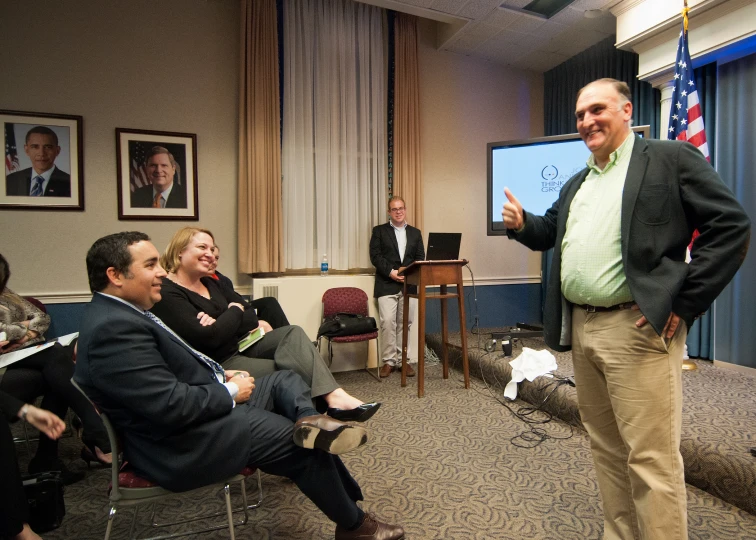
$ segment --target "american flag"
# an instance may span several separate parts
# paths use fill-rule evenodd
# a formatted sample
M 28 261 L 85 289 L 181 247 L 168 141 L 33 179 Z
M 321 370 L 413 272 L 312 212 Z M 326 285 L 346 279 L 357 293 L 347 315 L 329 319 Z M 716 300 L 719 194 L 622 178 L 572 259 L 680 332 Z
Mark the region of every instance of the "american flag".
M 130 165 L 130 191 L 132 192 L 141 187 L 151 183 L 147 177 L 146 170 L 144 166 L 146 153 L 155 144 L 145 144 L 135 141 L 129 141 L 130 150 L 129 155 L 131 160 Z
M 688 11 L 687 2 L 683 12 L 683 21 L 677 51 L 674 79 L 674 85 L 667 138 L 671 140 L 677 140 L 688 141 L 699 149 L 706 159 L 710 160 L 701 107 L 695 83 L 692 63 L 690 57 L 688 43 Z
M 4 129 L 5 141 L 5 162 L 6 174 L 12 173 L 19 168 L 19 162 L 14 130 L 14 123 L 5 123 Z

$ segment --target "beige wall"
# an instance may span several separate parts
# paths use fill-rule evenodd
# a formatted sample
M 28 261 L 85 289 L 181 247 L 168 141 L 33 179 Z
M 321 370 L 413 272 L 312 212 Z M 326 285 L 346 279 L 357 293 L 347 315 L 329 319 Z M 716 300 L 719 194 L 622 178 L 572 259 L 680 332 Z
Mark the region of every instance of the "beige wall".
M 19 292 L 67 302 L 88 291 L 84 261 L 86 250 L 98 236 L 124 230 L 141 230 L 149 234 L 161 250 L 177 227 L 192 222 L 117 221 L 115 127 L 196 133 L 198 138 L 199 224 L 212 229 L 224 251 L 220 269 L 238 283 L 249 285 L 249 278 L 236 275 L 236 200 L 238 16 L 237 3 L 231 0 L 132 0 L 124 2 L 38 0 L 32 3 L 15 0 L 1 3 L 0 18 L 2 91 L 0 109 L 82 115 L 84 119 L 84 169 L 86 210 L 82 212 L 0 211 L 1 250 L 14 270 L 10 286 Z M 420 58 L 422 133 L 426 220 L 424 233 L 431 231 L 461 231 L 463 235 L 462 255 L 472 261 L 476 277 L 494 282 L 539 275 L 539 258 L 518 245 L 499 237 L 486 237 L 486 142 L 541 135 L 542 131 L 542 76 L 435 50 L 431 24 L 421 26 Z
M 199 224 L 213 229 L 224 252 L 220 269 L 236 279 L 236 186 L 238 63 L 238 3 L 233 1 L 176 0 L 114 2 L 97 0 L 62 2 L 55 0 L 3 1 L 0 10 L 0 35 L 2 40 L 0 109 L 83 115 L 85 212 L 0 211 L 1 250 L 12 267 L 11 288 L 22 293 L 69 295 L 88 291 L 84 260 L 87 248 L 101 235 L 124 230 L 140 230 L 149 234 L 161 251 L 177 227 L 193 222 L 118 221 L 116 181 L 115 127 L 196 133 L 198 141 Z
M 539 74 L 503 67 L 484 61 L 435 49 L 434 25 L 427 21 L 420 24 L 419 62 L 421 91 L 420 95 L 425 206 L 424 241 L 429 232 L 462 232 L 461 256 L 470 260 L 476 280 L 503 283 L 540 275 L 540 254 L 534 254 L 519 244 L 500 236 L 486 237 L 487 202 L 486 144 L 490 142 L 543 136 L 543 77 Z

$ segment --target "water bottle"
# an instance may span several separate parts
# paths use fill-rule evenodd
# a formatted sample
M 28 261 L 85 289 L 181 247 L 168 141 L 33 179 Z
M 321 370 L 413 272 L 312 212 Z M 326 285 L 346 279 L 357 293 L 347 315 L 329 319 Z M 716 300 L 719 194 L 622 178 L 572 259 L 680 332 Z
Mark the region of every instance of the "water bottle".
M 328 274 L 328 270 L 329 266 L 328 263 L 327 256 L 328 255 L 324 254 L 322 259 L 320 269 L 321 267 L 321 276 L 327 276 Z

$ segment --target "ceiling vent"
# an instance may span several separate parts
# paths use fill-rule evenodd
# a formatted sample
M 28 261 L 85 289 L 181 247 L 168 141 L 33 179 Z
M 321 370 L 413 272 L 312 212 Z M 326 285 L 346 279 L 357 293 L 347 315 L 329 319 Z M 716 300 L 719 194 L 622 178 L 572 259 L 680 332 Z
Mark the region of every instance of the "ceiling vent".
M 574 2 L 574 0 L 534 0 L 523 7 L 519 9 L 513 8 L 505 2 L 499 7 L 516 11 L 517 11 L 544 19 L 549 19 L 558 13 L 570 4 Z

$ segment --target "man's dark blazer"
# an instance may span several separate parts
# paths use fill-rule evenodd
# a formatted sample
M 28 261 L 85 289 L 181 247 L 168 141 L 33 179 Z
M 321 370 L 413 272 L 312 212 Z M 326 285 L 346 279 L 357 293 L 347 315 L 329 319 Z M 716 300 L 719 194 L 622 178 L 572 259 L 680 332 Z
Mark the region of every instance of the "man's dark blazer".
M 744 210 L 700 152 L 689 143 L 649 140 L 636 137 L 622 195 L 621 226 L 621 252 L 625 275 L 634 300 L 655 331 L 660 335 L 671 311 L 682 318 L 689 328 L 697 316 L 705 311 L 733 277 L 744 260 L 750 237 L 750 222 Z M 571 314 L 570 306 L 561 293 L 561 249 L 571 202 L 588 174 L 587 168 L 571 178 L 562 188 L 558 199 L 543 217 L 524 212 L 525 224 L 522 232 L 508 231 L 508 235 L 532 249 L 542 251 L 555 247 L 547 290 L 544 317 L 544 336 L 548 345 L 558 351 L 570 350 Z M 696 228 L 700 233 L 693 246 L 690 265 L 686 263 L 686 248 Z
M 32 167 L 12 173 L 6 177 L 6 196 L 29 196 L 31 188 L 31 182 L 33 171 Z M 43 196 L 50 197 L 71 197 L 70 175 L 55 167 L 43 194 Z
M 82 318 L 74 379 L 110 419 L 122 437 L 124 455 L 139 473 L 172 491 L 183 491 L 218 481 L 236 474 L 246 466 L 252 441 L 250 426 L 242 405 L 232 409 L 233 401 L 226 387 L 218 382 L 212 370 L 196 357 L 175 337 L 134 309 L 116 300 L 96 293 Z
M 374 291 L 374 298 L 397 294 L 403 291 L 403 284 L 395 281 L 390 276 L 390 272 L 401 267 L 405 267 L 416 261 L 422 261 L 425 257 L 424 245 L 421 231 L 414 227 L 407 225 L 406 229 L 407 241 L 404 258 L 400 260 L 399 249 L 395 231 L 390 222 L 373 227 L 370 243 L 370 259 L 376 269 Z M 411 287 L 409 292 L 413 293 L 416 287 Z
M 150 184 L 136 189 L 131 195 L 131 208 L 151 208 L 153 203 L 153 186 Z M 166 208 L 178 208 L 187 209 L 187 200 L 186 187 L 178 184 L 174 182 L 171 192 L 166 202 Z

